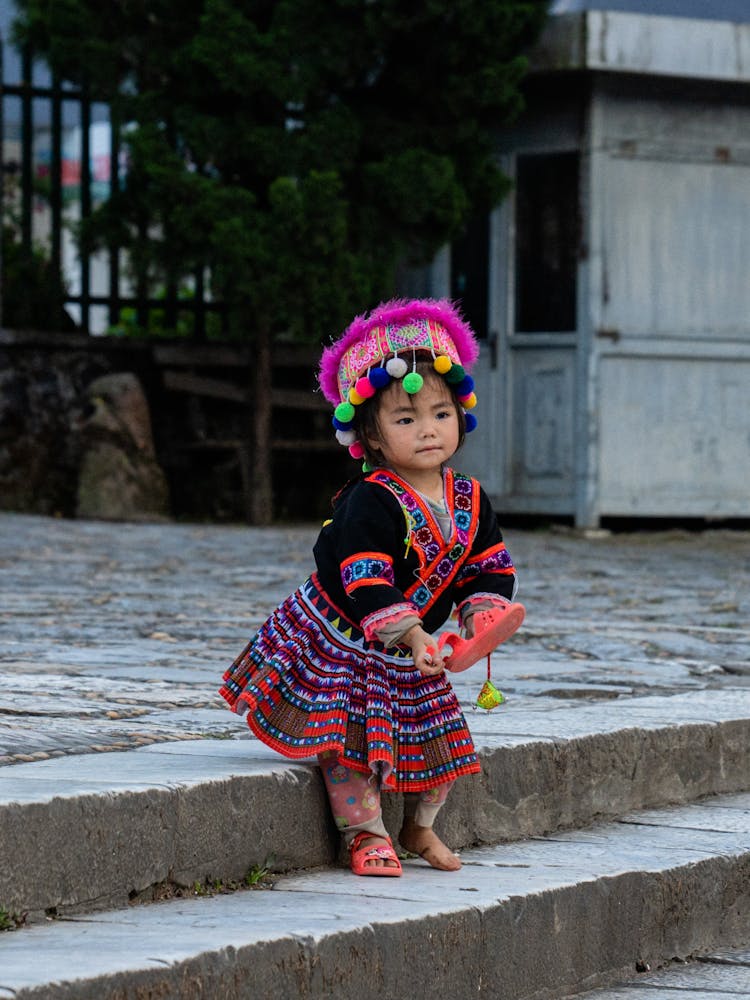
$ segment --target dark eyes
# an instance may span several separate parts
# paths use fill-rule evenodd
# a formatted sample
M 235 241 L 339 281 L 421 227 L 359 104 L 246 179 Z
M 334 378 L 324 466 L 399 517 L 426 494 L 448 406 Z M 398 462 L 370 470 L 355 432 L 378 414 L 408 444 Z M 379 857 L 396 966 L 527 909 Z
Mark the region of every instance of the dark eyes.
M 449 409 L 438 411 L 435 415 L 436 420 L 443 420 L 452 416 L 452 411 Z M 397 419 L 396 424 L 407 425 L 414 422 L 414 418 L 409 416 L 404 416 Z

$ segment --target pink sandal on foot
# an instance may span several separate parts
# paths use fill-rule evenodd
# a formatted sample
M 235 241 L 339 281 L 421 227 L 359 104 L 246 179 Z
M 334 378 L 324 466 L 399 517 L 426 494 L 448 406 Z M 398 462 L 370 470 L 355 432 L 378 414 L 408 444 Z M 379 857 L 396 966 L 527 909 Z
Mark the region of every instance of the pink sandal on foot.
M 362 841 L 377 836 L 366 831 L 362 831 L 355 836 L 350 848 L 350 864 L 352 872 L 357 875 L 367 876 L 392 877 L 402 875 L 402 867 L 399 859 L 393 847 L 390 837 L 382 838 L 388 843 L 360 846 Z M 396 862 L 393 866 L 379 865 L 368 865 L 366 862 L 377 858 L 387 861 Z
M 523 622 L 525 615 L 525 607 L 519 603 L 511 603 L 503 608 L 497 608 L 476 612 L 473 617 L 474 635 L 468 639 L 463 639 L 455 633 L 445 632 L 441 634 L 438 644 L 441 649 L 447 645 L 451 651 L 444 664 L 447 671 L 462 672 L 492 652 L 495 648 L 514 634 Z

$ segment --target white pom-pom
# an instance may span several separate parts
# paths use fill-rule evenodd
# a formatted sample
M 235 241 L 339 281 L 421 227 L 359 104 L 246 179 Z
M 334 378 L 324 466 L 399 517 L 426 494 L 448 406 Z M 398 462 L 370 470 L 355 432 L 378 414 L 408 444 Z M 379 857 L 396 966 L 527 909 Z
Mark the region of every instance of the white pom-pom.
M 340 444 L 348 447 L 356 441 L 356 433 L 352 430 L 337 430 L 335 433 L 335 437 Z
M 400 379 L 404 377 L 408 370 L 408 364 L 402 359 L 398 357 L 394 357 L 386 363 L 386 370 L 392 378 Z

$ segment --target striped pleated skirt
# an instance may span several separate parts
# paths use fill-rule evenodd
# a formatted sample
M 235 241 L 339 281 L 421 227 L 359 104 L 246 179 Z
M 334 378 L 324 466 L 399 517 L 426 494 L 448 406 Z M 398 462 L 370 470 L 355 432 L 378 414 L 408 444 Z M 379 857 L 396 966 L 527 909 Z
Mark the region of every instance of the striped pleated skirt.
M 427 677 L 415 669 L 409 653 L 365 640 L 361 631 L 332 604 L 314 575 L 273 612 L 225 674 L 220 692 L 235 712 L 245 716 L 250 729 L 262 741 L 288 758 L 308 758 L 325 751 L 333 751 L 344 765 L 363 772 L 376 774 L 387 789 L 409 792 L 422 791 L 480 770 L 470 733 L 455 694 L 444 673 Z

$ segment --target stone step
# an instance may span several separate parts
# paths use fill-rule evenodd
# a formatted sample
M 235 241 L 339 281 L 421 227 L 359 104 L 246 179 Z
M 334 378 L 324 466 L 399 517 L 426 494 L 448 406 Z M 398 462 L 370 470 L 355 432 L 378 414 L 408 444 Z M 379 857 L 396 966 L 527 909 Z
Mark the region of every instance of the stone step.
M 253 868 L 271 867 L 276 873 L 332 864 L 337 844 L 317 767 L 312 763 L 291 764 L 252 739 L 164 743 L 139 750 L 66 757 L 0 768 L 0 909 L 29 920 L 125 905 L 130 901 L 160 896 L 169 885 L 239 881 Z M 455 850 L 476 844 L 495 844 L 577 827 L 634 810 L 750 789 L 750 690 L 703 691 L 594 704 L 564 704 L 554 709 L 513 708 L 502 717 L 475 715 L 470 721 L 483 764 L 482 777 L 459 781 L 438 819 L 440 833 Z M 394 834 L 400 826 L 400 797 L 384 795 L 386 824 Z
M 341 869 L 280 877 L 272 889 L 165 902 L 67 918 L 5 935 L 0 943 L 0 996 L 23 1000 L 124 1000 L 147 997 L 218 998 L 233 1000 L 250 996 L 336 1000 L 398 998 L 412 994 L 453 998 L 484 995 L 511 1000 L 547 1000 L 626 979 L 639 967 L 747 942 L 750 931 L 750 796 L 746 793 L 668 809 L 646 811 L 586 829 L 463 852 L 463 868 L 457 873 L 436 872 L 420 860 L 407 861 L 401 879 L 359 878 Z
M 688 963 L 674 962 L 667 967 L 654 972 L 648 971 L 632 977 L 615 987 L 591 991 L 576 995 L 576 1000 L 661 1000 L 666 997 L 675 1000 L 729 1000 L 733 998 L 750 996 L 750 949 L 736 949 L 727 951 L 714 951 Z

